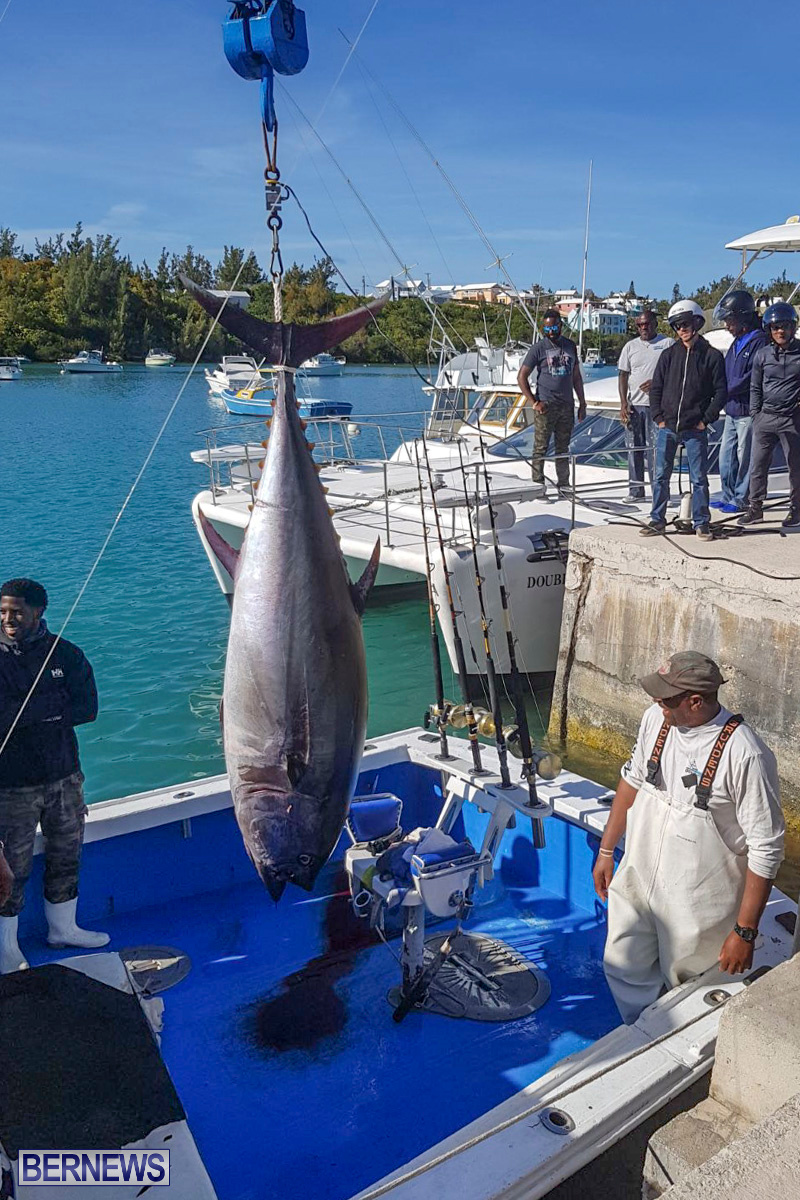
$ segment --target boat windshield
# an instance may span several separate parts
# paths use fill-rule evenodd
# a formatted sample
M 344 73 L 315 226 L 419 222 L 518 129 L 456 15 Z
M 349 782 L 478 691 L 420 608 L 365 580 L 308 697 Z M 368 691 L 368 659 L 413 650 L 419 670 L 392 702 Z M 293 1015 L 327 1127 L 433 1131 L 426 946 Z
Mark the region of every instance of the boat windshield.
M 496 391 L 480 395 L 468 419 L 468 423 L 473 426 L 492 425 L 507 425 L 515 409 L 520 409 L 514 420 L 514 425 L 521 428 L 526 424 L 526 411 L 522 405 L 523 398 L 519 392 Z
M 622 450 L 624 446 L 625 430 L 618 418 L 608 413 L 593 413 L 576 425 L 570 443 L 570 453 L 580 456 L 580 463 L 596 466 L 620 468 L 625 467 L 627 459 Z M 531 458 L 533 451 L 534 427 L 529 426 L 512 435 L 490 449 L 489 453 L 499 458 Z

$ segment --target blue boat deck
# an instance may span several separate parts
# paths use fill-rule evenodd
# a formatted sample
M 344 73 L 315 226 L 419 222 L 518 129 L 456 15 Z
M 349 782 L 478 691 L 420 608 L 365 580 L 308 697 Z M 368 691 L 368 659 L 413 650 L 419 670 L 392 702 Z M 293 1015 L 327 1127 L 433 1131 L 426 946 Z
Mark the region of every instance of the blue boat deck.
M 604 932 L 603 909 L 593 901 L 590 872 L 597 839 L 560 819 L 547 821 L 547 850 L 534 850 L 529 827 L 507 831 L 497 857 L 495 880 L 480 892 L 467 929 L 503 940 L 549 975 L 552 996 L 537 1013 L 515 1022 L 488 1024 L 412 1012 L 401 1026 L 393 1022 L 386 993 L 400 981 L 399 936 L 384 944 L 351 912 L 341 860 L 332 860 L 311 896 L 295 891 L 275 907 L 254 877 L 242 851 L 231 810 L 193 819 L 191 838 L 175 824 L 86 846 L 83 914 L 88 923 L 94 903 L 114 887 L 113 916 L 91 916 L 112 934 L 111 949 L 148 944 L 173 945 L 189 955 L 194 967 L 186 980 L 167 993 L 162 1051 L 220 1200 L 345 1200 L 546 1073 L 559 1059 L 590 1044 L 619 1023 L 600 965 Z M 442 799 L 436 774 L 404 765 L 373 772 L 361 787 L 406 794 L 407 829 L 432 818 Z M 471 806 L 464 816 L 464 832 L 478 839 L 484 816 Z M 27 937 L 32 963 L 64 956 L 39 948 Z

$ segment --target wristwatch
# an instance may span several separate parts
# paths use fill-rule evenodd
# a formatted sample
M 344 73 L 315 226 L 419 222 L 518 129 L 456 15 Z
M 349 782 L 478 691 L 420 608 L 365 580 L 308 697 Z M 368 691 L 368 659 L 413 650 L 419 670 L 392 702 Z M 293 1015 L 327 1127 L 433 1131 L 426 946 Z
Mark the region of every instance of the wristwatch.
M 734 925 L 734 932 L 743 940 L 748 943 L 754 943 L 758 933 L 758 928 L 746 927 L 740 926 L 737 922 Z

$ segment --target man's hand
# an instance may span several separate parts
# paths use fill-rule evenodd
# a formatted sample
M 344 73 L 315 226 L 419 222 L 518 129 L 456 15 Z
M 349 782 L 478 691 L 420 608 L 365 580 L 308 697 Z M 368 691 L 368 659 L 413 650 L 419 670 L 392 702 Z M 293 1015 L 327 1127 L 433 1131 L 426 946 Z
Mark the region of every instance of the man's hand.
M 645 393 L 645 394 L 649 394 L 652 382 L 653 379 L 642 382 L 639 386 L 641 391 Z
M 586 418 L 587 410 L 585 401 L 579 403 L 578 408 L 578 420 L 583 422 Z
M 4 905 L 10 897 L 13 883 L 14 877 L 1 850 L 0 853 L 0 906 Z
M 531 406 L 534 412 L 541 413 L 545 413 L 546 409 L 545 405 L 540 401 L 538 399 L 534 399 Z
M 630 418 L 630 409 L 626 402 L 620 405 L 620 420 L 623 425 L 628 425 Z
M 703 431 L 706 429 L 706 425 L 702 422 L 701 422 L 695 427 L 697 431 Z
M 662 421 L 657 423 L 657 428 L 661 429 L 665 428 L 666 424 L 667 423 Z
M 613 877 L 615 865 L 614 859 L 607 855 L 599 855 L 592 873 L 596 893 L 600 899 L 607 902 L 608 894 L 608 889 Z
M 732 975 L 740 974 L 752 967 L 754 946 L 740 938 L 738 934 L 732 931 L 725 940 L 719 955 L 719 961 L 722 971 Z

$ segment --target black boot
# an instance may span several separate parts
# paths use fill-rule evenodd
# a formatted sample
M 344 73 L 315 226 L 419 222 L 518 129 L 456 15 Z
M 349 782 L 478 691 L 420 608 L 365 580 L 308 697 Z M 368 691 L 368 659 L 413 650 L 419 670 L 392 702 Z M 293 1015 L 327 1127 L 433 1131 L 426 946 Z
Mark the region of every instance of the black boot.
M 761 505 L 750 505 L 746 511 L 739 518 L 737 524 L 742 525 L 748 525 L 763 522 L 763 510 Z

